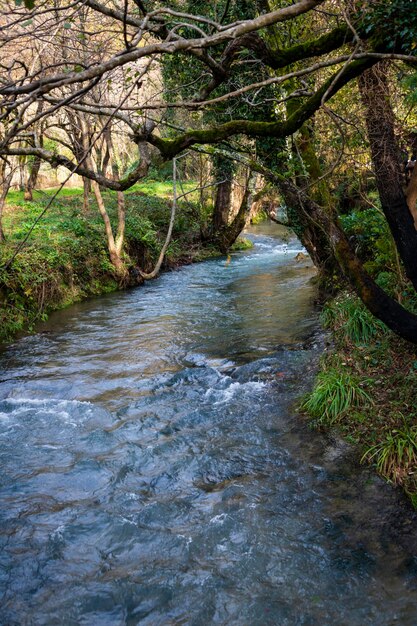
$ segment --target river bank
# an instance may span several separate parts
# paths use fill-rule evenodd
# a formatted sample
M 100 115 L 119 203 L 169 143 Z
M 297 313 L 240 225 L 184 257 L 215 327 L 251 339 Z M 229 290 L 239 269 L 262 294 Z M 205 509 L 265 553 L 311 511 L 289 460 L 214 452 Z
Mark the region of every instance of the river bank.
M 321 316 L 322 324 L 330 330 L 333 343 L 325 352 L 320 362 L 320 369 L 313 390 L 306 398 L 301 408 L 307 412 L 312 426 L 321 430 L 337 432 L 356 449 L 358 461 L 369 464 L 387 481 L 402 488 L 410 498 L 413 506 L 417 508 L 417 352 L 415 347 L 396 336 L 381 323 L 370 315 L 353 293 L 343 293 L 325 305 Z
M 148 181 L 125 194 L 127 212 L 125 233 L 124 260 L 127 272 L 121 281 L 116 275 L 108 254 L 103 224 L 93 198 L 87 209 L 82 209 L 82 191 L 77 189 L 63 189 L 34 231 L 7 271 L 4 267 L 38 216 L 44 209 L 54 190 L 35 192 L 34 202 L 23 201 L 23 193 L 13 192 L 9 194 L 4 217 L 6 240 L 0 248 L 0 342 L 10 340 L 20 332 L 31 332 L 37 322 L 45 321 L 51 312 L 88 298 L 144 283 L 138 269 L 146 273 L 153 269 L 164 241 L 171 210 L 172 183 Z M 220 252 L 201 242 L 201 231 L 205 225 L 206 217 L 192 199 L 179 204 L 172 239 L 165 256 L 162 271 L 175 269 L 182 265 L 212 257 Z M 117 222 L 117 201 L 115 193 L 106 191 L 103 196 L 111 221 Z M 185 183 L 186 192 L 193 185 Z M 243 240 L 240 245 L 245 248 Z
M 392 334 L 366 312 L 354 296 L 342 294 L 323 308 L 322 321 L 333 334 L 333 349 L 325 352 L 314 390 L 302 406 L 310 416 L 313 427 L 321 429 L 336 429 L 350 443 L 355 445 L 360 459 L 371 464 L 387 480 L 403 488 L 417 507 L 417 354 L 413 347 Z M 130 271 L 122 284 L 115 278 L 114 269 L 109 260 L 102 222 L 93 201 L 87 212 L 80 209 L 80 190 L 64 190 L 58 198 L 53 210 L 44 217 L 8 272 L 0 271 L 0 342 L 10 340 L 19 333 L 32 331 L 38 322 L 45 321 L 52 312 L 89 298 L 144 283 L 136 269 L 150 271 L 156 261 L 170 214 L 171 183 L 148 183 L 126 195 L 128 214 L 126 225 L 126 265 Z M 172 242 L 168 249 L 162 270 L 167 271 L 192 262 L 214 257 L 219 254 L 216 249 L 202 246 L 200 232 L 205 220 L 195 203 L 180 203 Z M 8 240 L 2 247 L 2 261 L 7 260 L 49 199 L 48 193 L 38 192 L 33 203 L 23 202 L 22 194 L 12 193 L 6 210 L 5 223 Z M 116 219 L 117 205 L 114 193 L 106 192 L 105 197 L 111 219 Z

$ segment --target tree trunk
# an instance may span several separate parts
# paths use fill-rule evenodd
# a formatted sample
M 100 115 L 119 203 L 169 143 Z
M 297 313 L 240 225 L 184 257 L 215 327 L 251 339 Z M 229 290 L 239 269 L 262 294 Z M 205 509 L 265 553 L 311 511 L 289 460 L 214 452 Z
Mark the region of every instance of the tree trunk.
M 5 240 L 5 235 L 3 227 L 3 217 L 7 194 L 10 188 L 12 180 L 13 174 L 13 170 L 11 167 L 7 174 L 7 167 L 11 165 L 5 159 L 0 162 L 0 243 L 3 243 Z
M 41 164 L 41 158 L 35 157 L 27 179 L 24 195 L 24 199 L 28 201 L 33 201 L 33 191 L 36 186 L 37 181 Z
M 364 72 L 359 78 L 359 86 L 361 95 L 365 108 L 366 125 L 370 144 L 376 180 L 382 207 L 407 275 L 416 290 L 417 288 L 417 232 L 414 226 L 414 222 L 403 190 L 401 154 L 394 130 L 394 116 L 389 97 L 389 91 L 386 64 L 380 63 Z
M 304 211 L 308 215 L 311 222 L 318 226 L 327 239 L 329 248 L 344 274 L 356 291 L 362 301 L 372 314 L 383 322 L 395 333 L 413 344 L 417 344 L 417 316 L 406 310 L 396 301 L 380 288 L 364 269 L 362 264 L 353 251 L 346 236 L 336 219 L 302 192 L 294 188 L 293 184 L 288 181 L 281 181 L 281 185 L 289 196 L 298 195 Z
M 326 242 L 329 253 L 358 295 L 370 312 L 383 322 L 394 332 L 408 341 L 417 344 L 417 316 L 408 311 L 381 289 L 367 273 L 362 264 L 352 249 L 348 240 L 339 223 L 334 211 L 328 211 L 316 203 L 303 191 L 299 189 L 289 180 L 277 172 L 253 162 L 253 167 L 280 188 L 285 198 L 298 198 L 297 209 L 313 227 L 315 232 L 321 232 Z
M 126 274 L 126 269 L 120 255 L 121 251 L 115 241 L 109 216 L 106 210 L 102 195 L 100 190 L 99 185 L 96 181 L 92 181 L 92 188 L 97 202 L 98 208 L 104 222 L 108 248 L 110 259 L 116 271 L 117 276 L 122 277 Z
M 406 196 L 407 204 L 412 215 L 413 216 L 415 229 L 417 230 L 417 209 L 416 205 L 417 199 L 417 166 L 414 166 L 406 191 Z
M 230 159 L 226 159 L 223 155 L 212 155 L 213 175 L 217 185 L 211 226 L 212 234 L 212 238 L 215 242 L 219 239 L 218 235 L 226 229 L 229 223 L 230 211 L 231 209 L 233 181 L 235 173 L 235 165 Z
M 3 243 L 5 240 L 5 236 L 2 223 L 4 206 L 5 202 L 5 198 L 3 198 L 3 194 L 1 194 L 0 199 L 0 243 Z
M 87 214 L 89 207 L 89 198 L 91 190 L 91 181 L 83 176 L 82 183 L 83 181 L 83 212 Z
M 104 176 L 108 177 L 109 175 L 108 168 L 111 161 L 110 173 L 110 177 L 115 177 L 118 173 L 118 169 L 116 161 L 116 157 L 112 139 L 112 127 L 111 123 L 107 121 L 107 125 L 103 133 L 103 139 L 105 143 L 105 151 L 103 159 L 102 168 L 102 172 Z
M 321 281 L 328 289 L 336 276 L 340 275 L 340 269 L 337 263 L 325 232 L 318 222 L 314 222 L 306 209 L 305 203 L 302 199 L 305 195 L 294 185 L 282 184 L 278 184 L 279 189 L 287 207 L 287 212 L 291 227 L 306 249 L 319 273 Z
M 314 143 L 313 127 L 304 125 L 298 137 L 294 142 L 293 147 L 294 162 L 299 165 L 295 177 L 295 183 L 283 184 L 289 182 L 280 177 L 273 181 L 278 188 L 286 206 L 288 218 L 292 229 L 308 252 L 315 266 L 318 270 L 321 284 L 326 291 L 333 291 L 334 278 L 340 276 L 340 269 L 329 244 L 327 237 L 319 223 L 314 222 L 309 215 L 303 200 L 306 195 L 302 190 L 312 183 L 317 182 L 322 174 Z M 284 140 L 275 140 L 272 150 L 269 140 L 265 145 L 261 139 L 257 143 L 258 152 L 262 157 L 263 162 L 273 171 L 286 171 L 292 167 L 289 161 L 289 152 Z M 331 202 L 327 182 L 323 180 L 317 186 L 311 185 L 308 192 L 324 211 L 333 214 L 334 209 Z M 289 115 L 297 103 L 296 99 L 287 103 L 287 108 Z
M 126 212 L 125 201 L 125 197 L 123 192 L 117 192 L 118 216 L 118 223 L 116 239 L 116 249 L 119 256 L 121 255 L 124 243 L 125 224 Z
M 297 149 L 298 153 L 302 160 L 309 178 L 305 182 L 305 184 L 311 184 L 311 197 L 319 204 L 328 210 L 332 210 L 332 200 L 328 184 L 327 178 L 323 177 L 323 173 L 321 165 L 316 152 L 314 136 L 314 125 L 312 120 L 303 124 L 296 139 Z
M 232 181 L 228 179 L 218 183 L 216 190 L 216 195 L 213 214 L 213 227 L 214 235 L 225 227 L 227 226 L 231 204 L 232 188 Z
M 252 180 L 253 174 L 251 173 L 247 181 L 244 194 L 238 211 L 232 222 L 230 224 L 226 222 L 214 233 L 213 240 L 221 252 L 225 254 L 227 253 L 244 228 L 250 213 L 250 211 L 252 204 Z

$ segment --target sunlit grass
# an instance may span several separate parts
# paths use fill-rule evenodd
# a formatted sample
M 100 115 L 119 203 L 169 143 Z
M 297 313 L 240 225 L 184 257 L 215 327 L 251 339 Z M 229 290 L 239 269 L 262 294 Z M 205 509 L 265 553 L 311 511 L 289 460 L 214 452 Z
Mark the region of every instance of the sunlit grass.
M 173 197 L 173 181 L 158 181 L 148 180 L 136 184 L 131 188 L 129 189 L 128 193 L 142 192 L 148 195 L 155 195 L 161 198 L 169 199 Z M 187 193 L 187 198 L 194 201 L 198 198 L 198 191 L 193 191 L 198 184 L 194 181 L 187 181 L 185 182 L 177 183 L 177 196 L 184 194 L 182 193 Z
M 83 189 L 80 187 L 53 187 L 46 189 L 33 191 L 33 202 L 24 200 L 24 192 L 17 190 L 10 190 L 7 196 L 7 204 L 21 206 L 27 205 L 48 200 L 57 192 L 57 198 L 74 198 L 83 196 Z M 169 199 L 173 197 L 173 181 L 164 181 L 146 180 L 136 184 L 126 191 L 127 195 L 134 193 L 140 193 L 165 199 Z M 197 191 L 193 191 L 197 185 L 195 181 L 186 181 L 177 184 L 177 196 L 187 192 L 187 199 L 194 201 L 197 199 Z M 117 193 L 111 190 L 107 190 L 103 193 L 113 196 Z

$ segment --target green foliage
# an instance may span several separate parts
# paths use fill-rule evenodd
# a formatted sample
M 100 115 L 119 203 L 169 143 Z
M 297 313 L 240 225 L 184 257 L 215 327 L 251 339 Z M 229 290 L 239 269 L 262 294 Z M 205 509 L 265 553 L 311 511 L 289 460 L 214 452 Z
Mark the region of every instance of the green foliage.
M 322 324 L 327 328 L 332 328 L 337 329 L 338 335 L 340 341 L 342 335 L 355 344 L 367 344 L 378 335 L 388 332 L 386 326 L 369 312 L 357 297 L 352 294 L 347 294 L 336 299 L 325 305 L 321 315 Z
M 256 225 L 261 223 L 269 219 L 269 217 L 266 211 L 262 209 L 261 209 L 252 217 L 250 222 L 252 225 Z
M 137 214 L 128 215 L 126 219 L 126 236 L 129 241 L 144 244 L 150 249 L 157 250 L 158 244 L 157 232 L 153 223 L 149 219 Z
M 26 9 L 31 10 L 34 8 L 35 4 L 35 0 L 15 0 L 16 7 L 17 6 L 21 6 L 22 4 L 23 3 Z
M 323 371 L 318 375 L 317 380 L 312 392 L 302 404 L 302 409 L 308 412 L 317 424 L 332 424 L 341 419 L 342 416 L 348 412 L 371 403 L 371 399 L 361 386 L 358 378 L 346 371 L 333 368 L 328 370 Z
M 413 73 L 405 77 L 402 82 L 406 90 L 406 100 L 408 105 L 415 106 L 417 103 L 417 72 L 413 72 Z
M 153 162 L 150 167 L 148 173 L 147 178 L 147 182 L 156 181 L 172 181 L 173 175 L 173 162 L 171 161 L 160 162 L 160 158 L 159 161 Z M 137 168 L 139 161 L 135 159 L 128 167 L 125 173 L 125 176 L 129 174 Z M 143 185 L 143 183 L 138 183 L 135 187 L 141 188 Z
M 371 274 L 376 275 L 380 272 L 396 268 L 396 263 L 395 248 L 389 228 L 383 213 L 378 208 L 370 207 L 365 210 L 355 210 L 348 214 L 340 217 L 341 224 L 347 235 L 354 242 L 357 253 L 365 263 L 365 267 Z
M 362 3 L 362 9 L 364 13 L 363 25 L 365 32 L 374 37 L 377 42 L 380 42 L 390 49 L 407 54 L 417 54 L 417 3 L 413 0 L 364 0 Z
M 415 473 L 417 466 L 417 426 L 410 426 L 404 421 L 404 426 L 399 429 L 395 429 L 387 433 L 384 439 L 368 448 L 363 455 L 362 460 L 375 463 L 378 472 L 388 480 L 395 483 L 402 483 L 406 480 L 408 475 Z

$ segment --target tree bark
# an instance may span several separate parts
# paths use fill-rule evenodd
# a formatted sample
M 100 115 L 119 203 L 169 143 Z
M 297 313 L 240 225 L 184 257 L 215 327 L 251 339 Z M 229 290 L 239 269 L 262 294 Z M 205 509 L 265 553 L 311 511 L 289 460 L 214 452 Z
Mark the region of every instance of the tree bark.
M 83 186 L 83 209 L 84 213 L 87 213 L 89 208 L 89 199 L 91 188 L 91 181 L 85 177 L 82 178 Z
M 302 244 L 306 249 L 319 273 L 322 283 L 331 282 L 336 275 L 340 275 L 339 266 L 335 259 L 334 255 L 325 232 L 318 221 L 316 223 L 307 210 L 305 200 L 303 201 L 304 194 L 293 184 L 278 183 L 279 189 L 287 207 L 287 213 L 293 230 L 300 240 Z M 321 210 L 325 213 L 325 208 Z
M 417 316 L 407 310 L 380 288 L 365 270 L 361 262 L 353 251 L 348 240 L 336 218 L 322 208 L 305 194 L 296 189 L 291 182 L 282 180 L 281 185 L 289 196 L 298 195 L 305 214 L 309 216 L 309 220 L 321 229 L 327 240 L 329 247 L 341 270 L 355 290 L 362 301 L 372 314 L 383 322 L 395 333 L 413 344 L 417 344 Z
M 39 157 L 35 157 L 27 179 L 26 184 L 24 195 L 24 199 L 28 201 L 33 201 L 33 191 L 36 186 L 37 181 L 41 164 L 41 160 Z
M 5 235 L 2 222 L 3 220 L 3 214 L 5 202 L 5 196 L 4 198 L 2 193 L 0 199 L 0 243 L 3 243 L 5 240 Z
M 96 181 L 92 181 L 92 187 L 97 202 L 98 208 L 103 220 L 105 228 L 107 243 L 110 259 L 115 269 L 116 273 L 119 277 L 123 277 L 126 273 L 126 269 L 121 258 L 121 246 L 120 241 L 124 241 L 120 237 L 117 244 L 115 240 L 109 216 L 107 212 L 99 186 Z M 120 211 L 119 216 L 124 216 L 124 212 Z M 120 231 L 120 223 L 119 225 L 119 233 Z M 123 231 L 124 229 L 124 223 L 123 225 Z
M 406 198 L 408 207 L 412 216 L 413 216 L 415 229 L 417 230 L 417 209 L 416 205 L 417 199 L 417 166 L 414 166 L 408 185 L 406 191 Z
M 364 72 L 359 78 L 359 86 L 361 95 L 365 108 L 365 112 L 367 131 L 370 144 L 377 186 L 381 202 L 382 209 L 385 215 L 407 276 L 417 290 L 417 232 L 414 226 L 414 221 L 403 190 L 401 154 L 394 130 L 394 116 L 389 97 L 389 90 L 386 64 L 380 63 Z
M 252 204 L 251 179 L 253 175 L 251 173 L 246 184 L 244 196 L 243 197 L 238 212 L 230 224 L 228 223 L 223 224 L 214 234 L 213 239 L 215 244 L 223 254 L 226 254 L 239 236 L 246 224 Z
M 7 174 L 7 168 L 10 164 L 5 160 L 1 160 L 0 163 L 0 243 L 2 243 L 6 240 L 3 225 L 3 217 L 4 209 L 6 201 L 7 194 L 10 188 L 11 183 L 13 174 L 13 170 L 11 167 Z
M 213 213 L 213 227 L 214 235 L 228 224 L 228 219 L 231 205 L 232 185 L 232 180 L 228 179 L 217 183 L 216 194 Z

